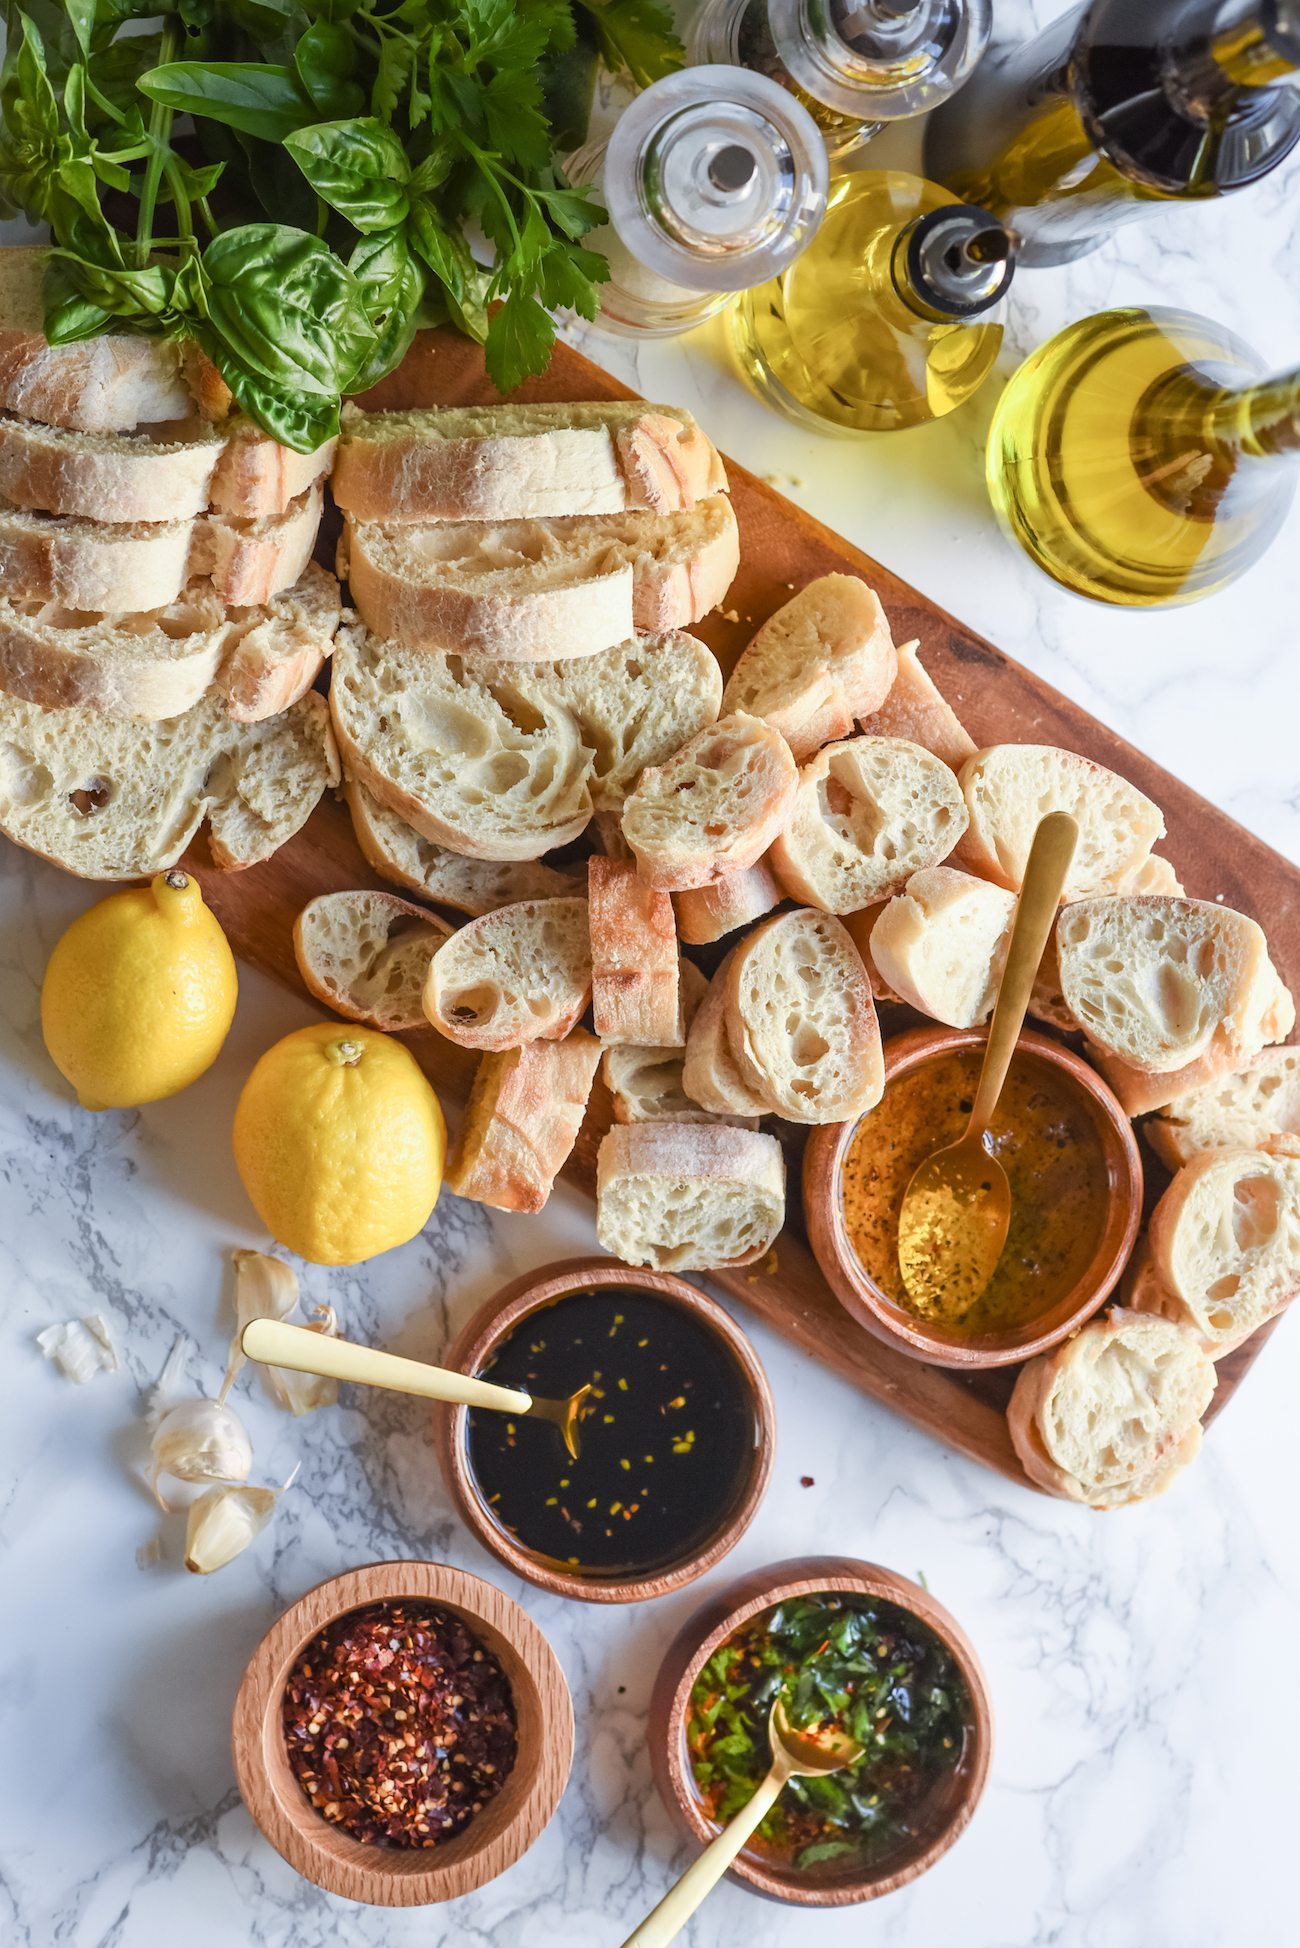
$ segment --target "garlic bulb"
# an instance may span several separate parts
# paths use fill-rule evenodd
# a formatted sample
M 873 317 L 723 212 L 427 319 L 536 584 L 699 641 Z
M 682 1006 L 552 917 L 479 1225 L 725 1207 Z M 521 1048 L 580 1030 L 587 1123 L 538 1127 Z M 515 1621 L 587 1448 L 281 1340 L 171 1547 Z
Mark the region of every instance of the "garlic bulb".
M 101 1314 L 95 1314 L 49 1326 L 37 1335 L 36 1342 L 46 1359 L 54 1363 L 65 1377 L 76 1384 L 86 1385 L 100 1374 L 119 1370 L 120 1362 L 107 1322 Z
M 160 1506 L 166 1511 L 170 1506 L 159 1489 L 159 1478 L 166 1475 L 185 1482 L 245 1483 L 252 1463 L 252 1444 L 242 1423 L 228 1406 L 203 1398 L 182 1401 L 164 1412 L 154 1428 L 151 1443 L 150 1485 Z
M 298 1278 L 292 1268 L 282 1260 L 256 1251 L 237 1248 L 232 1254 L 235 1271 L 234 1300 L 236 1323 L 224 1379 L 217 1399 L 224 1402 L 234 1381 L 245 1362 L 241 1341 L 244 1330 L 254 1320 L 264 1318 L 283 1320 L 296 1308 L 299 1294 Z
M 190 1508 L 186 1530 L 185 1567 L 195 1574 L 209 1574 L 226 1565 L 253 1541 L 270 1520 L 279 1497 L 291 1486 L 298 1473 L 297 1465 L 279 1490 L 250 1486 L 219 1486 L 208 1489 Z

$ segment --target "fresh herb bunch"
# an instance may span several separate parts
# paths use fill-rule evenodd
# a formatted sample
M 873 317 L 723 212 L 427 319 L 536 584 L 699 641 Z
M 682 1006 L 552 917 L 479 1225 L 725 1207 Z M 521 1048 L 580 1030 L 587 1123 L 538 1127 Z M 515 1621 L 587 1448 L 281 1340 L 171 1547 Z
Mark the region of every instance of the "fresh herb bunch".
M 5 0 L 7 47 L 0 75 L 0 213 L 48 224 L 53 242 L 45 330 L 54 344 L 124 329 L 193 341 L 213 360 L 243 410 L 289 447 L 308 452 L 337 430 L 340 395 L 373 384 L 399 362 L 418 326 L 449 321 L 485 344 L 489 374 L 503 392 L 545 367 L 554 337 L 554 306 L 593 316 L 606 263 L 580 241 L 605 213 L 557 169 L 555 149 L 578 141 L 597 57 L 641 85 L 681 64 L 681 51 L 663 0 L 23 0 Z M 491 265 L 480 264 L 471 242 L 481 238 Z
M 959 1671 L 942 1643 L 918 1620 L 890 1603 L 857 1603 L 830 1595 L 789 1600 L 751 1622 L 708 1660 L 692 1690 L 687 1728 L 693 1775 L 714 1816 L 724 1823 L 749 1800 L 770 1767 L 768 1719 L 778 1695 L 795 1730 L 833 1725 L 864 1746 L 861 1761 L 834 1774 L 793 1780 L 758 1829 L 759 1838 L 801 1868 L 851 1856 L 874 1863 L 913 1833 L 912 1817 L 935 1782 L 959 1763 L 970 1718 L 970 1700 Z

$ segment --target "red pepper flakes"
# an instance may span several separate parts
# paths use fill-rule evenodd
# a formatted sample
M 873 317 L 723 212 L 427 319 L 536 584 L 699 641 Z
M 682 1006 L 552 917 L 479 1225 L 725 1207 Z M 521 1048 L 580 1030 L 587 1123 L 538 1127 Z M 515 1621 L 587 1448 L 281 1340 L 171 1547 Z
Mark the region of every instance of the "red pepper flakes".
M 466 1826 L 499 1791 L 516 1761 L 517 1729 L 510 1684 L 498 1663 L 457 1616 L 429 1604 L 398 1602 L 372 1605 L 335 1620 L 301 1652 L 290 1673 L 283 1692 L 282 1719 L 290 1766 L 309 1800 L 324 1817 L 362 1841 L 403 1848 L 435 1846 Z

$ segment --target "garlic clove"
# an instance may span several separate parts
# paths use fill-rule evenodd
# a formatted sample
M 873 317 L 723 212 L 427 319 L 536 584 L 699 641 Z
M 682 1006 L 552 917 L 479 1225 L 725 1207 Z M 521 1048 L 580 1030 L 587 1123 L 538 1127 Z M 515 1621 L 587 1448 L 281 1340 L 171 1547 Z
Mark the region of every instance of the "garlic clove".
M 88 1384 L 102 1373 L 120 1370 L 120 1361 L 107 1322 L 101 1314 L 94 1314 L 52 1325 L 37 1333 L 36 1342 L 45 1358 L 55 1364 L 64 1377 L 78 1385 Z
M 186 1569 L 197 1574 L 209 1574 L 223 1567 L 248 1547 L 269 1521 L 279 1495 L 275 1489 L 227 1485 L 211 1487 L 192 1504 L 188 1514 L 184 1557 Z
M 282 1260 L 253 1250 L 237 1249 L 231 1253 L 235 1269 L 234 1301 L 236 1325 L 231 1344 L 225 1376 L 217 1399 L 223 1403 L 245 1361 L 241 1343 L 243 1331 L 256 1318 L 283 1320 L 296 1308 L 299 1295 L 298 1279 L 292 1268 Z
M 242 1422 L 229 1407 L 215 1401 L 201 1398 L 182 1401 L 168 1409 L 156 1424 L 151 1441 L 150 1485 L 160 1506 L 166 1511 L 170 1506 L 159 1489 L 159 1478 L 166 1475 L 185 1482 L 243 1483 L 247 1480 L 252 1460 L 252 1444 Z

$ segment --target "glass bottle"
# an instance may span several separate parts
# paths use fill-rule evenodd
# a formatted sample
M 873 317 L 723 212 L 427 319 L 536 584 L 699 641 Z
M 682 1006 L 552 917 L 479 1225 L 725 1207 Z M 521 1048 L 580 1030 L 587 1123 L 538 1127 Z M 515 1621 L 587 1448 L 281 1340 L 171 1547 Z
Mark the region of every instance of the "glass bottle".
M 987 477 L 994 505 L 1006 529 L 1054 580 L 1080 594 L 1111 603 L 1144 606 L 1188 602 L 1232 582 L 1263 553 L 1284 521 L 1294 493 L 1300 448 L 1300 372 L 1266 379 L 1253 352 L 1231 333 L 1203 318 L 1170 309 L 1126 309 L 1103 313 L 1071 325 L 1032 355 L 1013 376 L 996 409 L 987 444 Z
M 829 155 L 837 159 L 858 146 L 887 122 L 926 112 L 962 86 L 987 46 L 991 27 L 991 0 L 706 0 L 690 40 L 693 61 L 737 63 L 782 83 L 805 104 L 822 131 Z
M 926 129 L 926 173 L 1003 218 L 1018 234 L 1023 265 L 1055 265 L 1075 259 L 1103 243 L 1117 224 L 1173 201 L 1208 200 L 1243 188 L 1273 169 L 1300 140 L 1300 0 L 1095 0 L 1073 8 L 1031 43 L 987 60 L 970 87 L 938 111 Z
M 624 111 L 606 143 L 592 143 L 568 157 L 564 168 L 571 183 L 593 183 L 611 219 L 583 241 L 608 257 L 611 276 L 600 289 L 599 325 L 618 333 L 661 336 L 683 332 L 719 311 L 735 293 L 780 272 L 812 238 L 825 208 L 829 172 L 824 145 L 807 112 L 775 83 L 739 68 L 693 68 L 669 75 L 643 91 Z
M 782 276 L 743 296 L 732 315 L 733 340 L 743 370 L 758 394 L 791 417 L 822 430 L 858 433 L 895 430 L 937 419 L 963 403 L 980 385 L 996 361 L 1002 338 L 1001 303 L 1013 274 L 1012 240 L 999 221 L 915 176 L 895 170 L 842 175 L 832 186 L 825 218 L 811 245 Z

